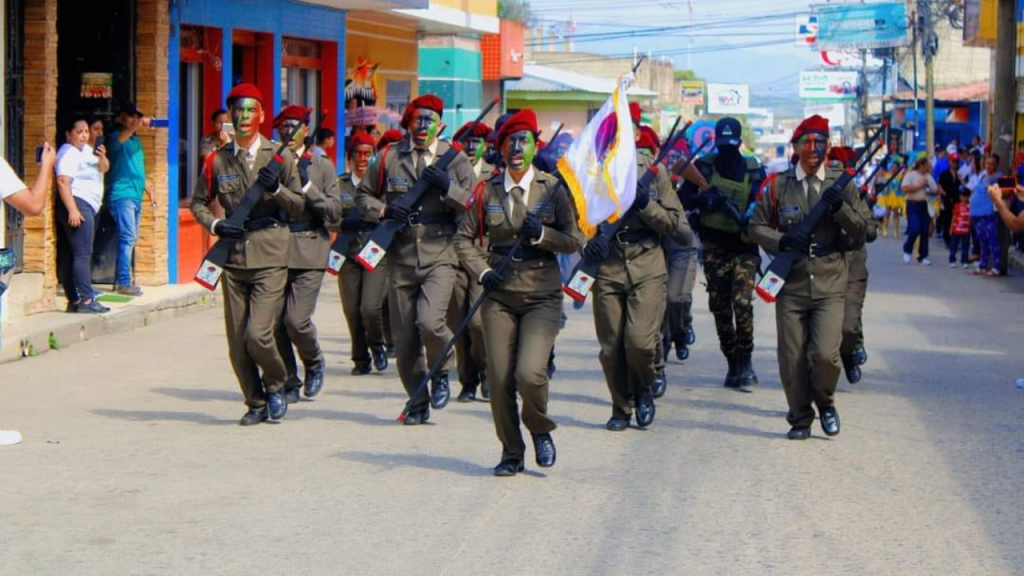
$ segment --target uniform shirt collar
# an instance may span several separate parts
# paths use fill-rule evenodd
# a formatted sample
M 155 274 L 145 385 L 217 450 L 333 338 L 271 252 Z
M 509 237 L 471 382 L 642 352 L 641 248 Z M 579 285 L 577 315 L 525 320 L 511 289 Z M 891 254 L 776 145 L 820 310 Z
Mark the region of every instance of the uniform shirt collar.
M 253 141 L 251 145 L 247 149 L 249 156 L 255 157 L 262 144 L 262 136 L 257 136 Z M 238 155 L 239 147 L 236 139 L 232 142 L 233 148 L 233 153 L 236 157 Z
M 354 187 L 358 187 L 362 179 L 353 171 L 351 174 L 351 181 Z
M 507 169 L 504 173 L 504 188 L 507 193 L 511 193 L 512 190 L 517 187 L 524 191 L 524 203 L 534 178 L 534 170 L 532 166 L 530 166 L 521 179 L 519 183 L 516 183 Z
M 803 182 L 810 174 L 806 173 L 803 168 L 801 163 L 798 162 L 796 166 L 796 177 L 799 182 Z M 826 166 L 824 161 L 813 175 L 820 182 L 824 182 L 826 174 Z

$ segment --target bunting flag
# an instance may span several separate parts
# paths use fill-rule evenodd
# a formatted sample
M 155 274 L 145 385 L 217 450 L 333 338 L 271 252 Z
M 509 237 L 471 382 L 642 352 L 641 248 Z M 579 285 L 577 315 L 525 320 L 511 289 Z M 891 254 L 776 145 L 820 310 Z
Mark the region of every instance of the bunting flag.
M 635 197 L 637 181 L 636 148 L 634 129 L 628 108 L 627 91 L 634 81 L 632 73 L 620 78 L 612 94 L 559 161 L 558 170 L 572 194 L 578 215 L 580 228 L 588 238 L 593 237 L 599 224 L 605 221 L 614 222 L 631 206 Z

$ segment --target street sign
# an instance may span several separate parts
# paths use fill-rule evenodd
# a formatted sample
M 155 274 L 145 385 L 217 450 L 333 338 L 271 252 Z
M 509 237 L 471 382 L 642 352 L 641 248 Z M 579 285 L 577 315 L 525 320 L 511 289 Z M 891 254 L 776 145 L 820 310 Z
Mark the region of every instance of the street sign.
M 795 45 L 799 47 L 806 47 L 815 45 L 817 41 L 818 29 L 818 24 L 817 15 L 810 13 L 805 14 L 800 14 L 795 17 Z
M 855 72 L 825 71 L 804 71 L 800 73 L 799 90 L 799 98 L 807 100 L 855 100 L 857 96 L 857 88 L 859 81 L 859 74 Z
M 817 18 L 818 32 L 816 45 L 819 50 L 827 50 L 853 48 L 862 49 L 896 47 L 901 47 L 909 45 L 908 31 L 912 24 L 906 12 L 906 5 L 901 2 L 887 2 L 883 3 L 811 6 Z
M 707 113 L 728 115 L 747 114 L 750 106 L 750 95 L 749 84 L 718 84 L 708 83 L 707 88 Z

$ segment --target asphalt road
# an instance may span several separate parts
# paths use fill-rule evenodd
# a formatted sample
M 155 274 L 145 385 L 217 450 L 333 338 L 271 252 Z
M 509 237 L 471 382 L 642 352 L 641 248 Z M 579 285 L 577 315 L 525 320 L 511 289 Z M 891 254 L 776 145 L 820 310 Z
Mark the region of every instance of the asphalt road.
M 0 448 L 0 575 L 381 574 L 1007 575 L 1024 573 L 1024 392 L 1014 385 L 1024 374 L 1024 279 L 971 278 L 960 270 L 902 265 L 897 242 L 884 238 L 872 247 L 867 322 L 869 360 L 861 385 L 841 384 L 842 435 L 826 440 L 816 424 L 809 442 L 786 441 L 785 401 L 778 382 L 773 310 L 758 304 L 755 362 L 762 384 L 752 395 L 721 388 L 724 367 L 703 293 L 695 306 L 698 341 L 686 365 L 671 361 L 669 389 L 651 429 L 617 434 L 603 430 L 611 409 L 597 359 L 591 310 L 568 311 L 570 322 L 557 341 L 559 371 L 553 380 L 550 410 L 560 427 L 554 434 L 559 456 L 556 467 L 541 472 L 528 460 L 528 473 L 508 480 L 490 476 L 500 454 L 487 403 L 452 404 L 423 427 L 403 427 L 394 422 L 405 396 L 393 370 L 360 378 L 349 377 L 348 342 L 334 284 L 326 286 L 316 316 L 330 365 L 326 389 L 316 400 L 292 406 L 284 422 L 248 428 L 235 425 L 245 409 L 227 361 L 221 310 L 208 311 L 125 334 L 96 339 L 56 353 L 0 366 L 0 428 L 22 432 L 24 443 Z

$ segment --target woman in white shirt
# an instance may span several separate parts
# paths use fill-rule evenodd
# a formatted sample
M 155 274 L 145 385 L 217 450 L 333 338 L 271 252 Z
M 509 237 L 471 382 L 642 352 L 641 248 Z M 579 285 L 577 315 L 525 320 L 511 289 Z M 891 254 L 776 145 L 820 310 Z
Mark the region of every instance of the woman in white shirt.
M 59 258 L 62 270 L 62 280 L 68 303 L 67 312 L 102 313 L 110 310 L 95 300 L 91 282 L 91 265 L 96 216 L 103 198 L 103 175 L 110 167 L 102 145 L 95 150 L 88 144 L 90 133 L 88 122 L 84 119 L 77 119 L 70 123 L 65 134 L 67 141 L 58 151 L 56 166 L 57 183 L 60 200 L 56 205 L 56 217 L 66 236 L 70 257 Z
M 907 219 L 907 239 L 903 248 L 905 263 L 911 263 L 915 241 L 921 240 L 918 251 L 918 260 L 921 265 L 930 266 L 928 241 L 932 221 L 928 209 L 928 195 L 937 192 L 938 187 L 931 174 L 931 166 L 927 156 L 922 155 L 915 162 L 912 170 L 905 175 L 901 184 L 901 188 L 905 195 Z

